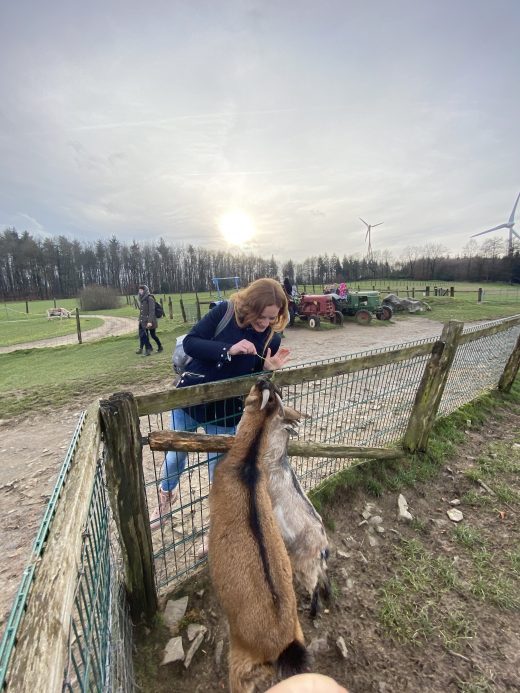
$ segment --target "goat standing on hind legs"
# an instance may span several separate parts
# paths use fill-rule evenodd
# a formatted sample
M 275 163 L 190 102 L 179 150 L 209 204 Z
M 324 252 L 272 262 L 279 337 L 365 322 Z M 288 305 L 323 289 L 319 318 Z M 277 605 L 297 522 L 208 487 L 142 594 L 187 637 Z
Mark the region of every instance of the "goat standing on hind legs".
M 231 693 L 253 693 L 276 672 L 282 678 L 307 671 L 307 656 L 302 629 L 299 622 L 290 561 L 274 515 L 268 491 L 267 473 L 262 462 L 263 451 L 268 444 L 266 433 L 267 422 L 280 409 L 274 386 L 270 382 L 260 381 L 251 390 L 246 400 L 241 425 L 230 450 L 216 468 L 210 495 L 209 565 L 212 582 L 229 623 L 230 639 L 229 666 L 229 684 Z

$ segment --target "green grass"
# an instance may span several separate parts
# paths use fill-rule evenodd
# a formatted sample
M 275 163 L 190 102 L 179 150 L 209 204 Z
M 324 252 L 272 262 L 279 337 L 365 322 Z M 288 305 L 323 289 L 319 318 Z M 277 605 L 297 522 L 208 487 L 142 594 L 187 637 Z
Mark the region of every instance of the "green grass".
M 378 609 L 379 619 L 387 631 L 400 642 L 420 643 L 435 636 L 439 637 L 449 649 L 459 649 L 462 643 L 473 635 L 474 626 L 462 610 L 452 609 L 442 603 L 442 594 L 450 591 L 457 587 L 457 580 L 452 562 L 444 556 L 437 556 L 426 550 L 422 543 L 418 539 L 404 540 L 396 549 L 394 575 L 391 579 L 385 582 L 378 597 Z
M 22 350 L 0 355 L 0 418 L 6 418 L 41 409 L 61 407 L 81 396 L 92 393 L 92 400 L 102 393 L 110 393 L 125 389 L 133 390 L 142 385 L 153 383 L 165 389 L 173 382 L 171 355 L 176 333 L 182 333 L 184 326 L 178 326 L 169 332 L 163 331 L 159 333 L 164 344 L 164 352 L 146 358 L 135 354 L 138 343 L 136 335 L 110 338 L 102 341 L 53 348 Z
M 45 317 L 35 316 L 28 316 L 18 320 L 4 321 L 0 323 L 0 347 L 5 347 L 54 337 L 58 337 L 70 334 L 75 334 L 77 330 L 76 320 L 74 316 L 68 319 L 55 319 L 49 320 Z M 80 321 L 82 333 L 100 326 L 103 322 L 102 318 L 92 317 L 82 317 Z

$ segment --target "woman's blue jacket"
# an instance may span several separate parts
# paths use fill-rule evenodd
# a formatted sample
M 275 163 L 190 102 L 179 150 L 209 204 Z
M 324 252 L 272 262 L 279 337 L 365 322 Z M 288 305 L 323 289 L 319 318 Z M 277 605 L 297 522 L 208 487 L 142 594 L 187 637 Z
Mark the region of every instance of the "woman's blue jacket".
M 281 335 L 275 332 L 270 342 L 266 345 L 271 331 L 269 327 L 260 333 L 250 326 L 240 327 L 233 315 L 228 323 L 215 338 L 215 332 L 227 309 L 227 301 L 223 301 L 212 309 L 196 324 L 183 340 L 184 351 L 193 359 L 179 381 L 176 387 L 183 387 L 246 375 L 263 370 L 263 360 L 259 356 L 264 356 L 267 347 L 271 349 L 271 355 L 275 354 L 280 347 Z M 186 412 L 199 423 L 213 423 L 223 426 L 235 426 L 240 418 L 243 408 L 243 397 L 236 397 L 186 408 Z M 246 338 L 255 345 L 258 356 L 244 354 L 228 357 L 228 351 L 232 345 Z

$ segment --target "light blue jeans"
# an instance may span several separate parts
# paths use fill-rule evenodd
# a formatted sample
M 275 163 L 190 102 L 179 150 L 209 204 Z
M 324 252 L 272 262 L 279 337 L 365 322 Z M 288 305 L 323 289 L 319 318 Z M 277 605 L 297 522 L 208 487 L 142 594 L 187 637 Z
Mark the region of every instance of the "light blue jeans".
M 172 491 L 177 487 L 181 475 L 185 468 L 187 460 L 187 453 L 182 451 L 170 451 L 166 454 L 161 474 L 161 489 L 165 492 Z M 196 431 L 199 426 L 202 426 L 207 434 L 234 434 L 236 430 L 235 426 L 228 427 L 216 425 L 211 423 L 201 424 L 191 417 L 182 409 L 176 409 L 171 412 L 171 429 L 175 431 L 185 431 L 192 432 Z M 209 467 L 209 478 L 212 482 L 215 467 L 218 461 L 224 455 L 221 453 L 208 453 L 207 459 Z

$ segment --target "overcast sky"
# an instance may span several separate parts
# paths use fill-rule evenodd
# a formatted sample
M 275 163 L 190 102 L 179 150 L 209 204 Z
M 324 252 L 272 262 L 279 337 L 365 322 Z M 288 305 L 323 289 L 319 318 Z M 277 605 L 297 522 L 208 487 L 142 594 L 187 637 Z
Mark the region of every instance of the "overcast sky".
M 153 241 L 162 237 L 168 242 L 227 248 L 217 225 L 222 215 L 238 209 L 251 217 L 257 232 L 245 250 L 299 260 L 321 252 L 363 255 L 366 249 L 362 218 L 372 224 L 385 222 L 371 232 L 374 251 L 388 249 L 398 257 L 403 247 L 438 243 L 457 254 L 468 242 L 471 234 L 507 221 L 520 188 L 519 143 L 520 103 L 520 2 L 516 0 L 234 0 L 103 1 L 4 0 L 0 6 L 2 65 L 0 72 L 0 228 L 11 226 L 39 235 L 64 235 L 87 242 L 116 235 L 121 241 Z

